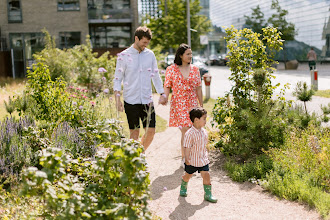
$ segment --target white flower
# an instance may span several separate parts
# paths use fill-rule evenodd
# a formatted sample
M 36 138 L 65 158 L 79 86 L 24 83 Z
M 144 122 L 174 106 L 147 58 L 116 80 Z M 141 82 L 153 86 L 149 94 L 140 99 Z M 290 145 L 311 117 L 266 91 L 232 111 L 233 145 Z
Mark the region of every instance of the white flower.
M 99 69 L 98 67 L 98 72 L 103 73 L 108 71 L 104 68 L 102 67 L 101 67 Z

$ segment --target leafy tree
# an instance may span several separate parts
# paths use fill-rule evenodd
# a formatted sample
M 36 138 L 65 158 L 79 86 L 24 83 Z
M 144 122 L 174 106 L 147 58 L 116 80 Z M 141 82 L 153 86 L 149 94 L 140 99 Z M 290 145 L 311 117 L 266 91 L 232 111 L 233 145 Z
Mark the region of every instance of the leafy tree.
M 262 33 L 262 28 L 265 28 L 267 25 L 267 23 L 264 17 L 264 13 L 263 13 L 258 5 L 256 8 L 252 8 L 252 12 L 251 16 L 243 16 L 246 18 L 245 25 L 246 27 L 251 29 L 256 33 Z
M 294 40 L 296 33 L 295 27 L 293 23 L 289 22 L 285 19 L 285 17 L 288 13 L 288 11 L 280 7 L 278 0 L 272 0 L 272 2 L 271 9 L 275 9 L 276 13 L 271 16 L 268 20 L 268 24 L 278 29 L 278 30 L 281 34 L 281 36 L 282 40 L 286 41 L 290 41 Z M 283 49 L 283 53 L 284 57 L 283 58 L 285 63 L 287 60 L 287 54 L 284 42 Z
M 294 40 L 294 35 L 295 37 L 296 33 L 295 27 L 293 23 L 289 22 L 285 19 L 285 17 L 288 13 L 288 11 L 280 7 L 278 0 L 272 0 L 272 2 L 271 9 L 275 9 L 277 13 L 273 14 L 272 15 L 268 20 L 268 24 L 270 24 L 274 27 L 277 28 L 278 31 L 281 32 L 281 38 L 286 41 Z
M 187 25 L 186 0 L 167 0 L 165 6 L 165 0 L 161 0 L 161 4 L 159 6 L 159 18 L 152 18 L 151 16 L 147 16 L 144 18 L 144 22 L 149 21 L 146 25 L 152 30 L 153 34 L 153 38 L 151 42 L 151 46 L 159 45 L 163 45 L 164 49 L 168 50 L 171 48 L 177 48 L 179 44 L 187 42 Z M 199 36 L 209 32 L 211 27 L 211 23 L 206 16 L 200 15 L 198 14 L 201 8 L 199 0 L 190 1 L 190 18 L 191 28 L 197 30 L 197 32 L 191 32 L 191 40 L 192 48 L 196 49 L 200 47 Z

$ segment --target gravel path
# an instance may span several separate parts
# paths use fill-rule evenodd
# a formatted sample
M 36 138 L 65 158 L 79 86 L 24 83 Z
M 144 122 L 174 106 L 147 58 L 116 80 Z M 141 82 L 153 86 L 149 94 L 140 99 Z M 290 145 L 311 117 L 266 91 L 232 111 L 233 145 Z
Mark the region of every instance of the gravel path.
M 234 182 L 228 177 L 222 167 L 222 160 L 221 155 L 212 154 L 210 170 L 213 190 L 213 194 L 218 198 L 218 203 L 214 204 L 204 201 L 202 196 L 204 195 L 201 174 L 197 174 L 189 181 L 188 188 L 188 196 L 185 198 L 179 196 L 179 192 L 181 180 L 184 171 L 180 166 L 180 133 L 178 128 L 167 128 L 166 131 L 156 134 L 153 142 L 147 151 L 146 155 L 151 182 L 151 195 L 152 199 L 149 203 L 149 207 L 155 215 L 165 219 L 176 219 L 181 220 L 190 219 L 203 220 L 242 219 L 246 220 L 251 219 L 265 219 L 269 220 L 274 219 L 296 220 L 309 219 L 321 219 L 318 213 L 314 210 L 310 210 L 307 206 L 285 200 L 281 200 L 265 191 L 260 186 L 247 182 L 242 184 Z M 168 119 L 169 111 L 169 106 L 162 106 L 160 105 L 156 107 L 156 113 L 165 119 Z

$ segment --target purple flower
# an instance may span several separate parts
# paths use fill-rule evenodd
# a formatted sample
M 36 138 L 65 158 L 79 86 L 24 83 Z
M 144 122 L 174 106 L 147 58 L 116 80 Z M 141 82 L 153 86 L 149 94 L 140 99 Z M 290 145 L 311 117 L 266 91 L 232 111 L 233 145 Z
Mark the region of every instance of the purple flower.
M 114 99 L 111 97 L 108 99 L 111 101 Z
M 98 67 L 98 72 L 103 73 L 108 71 L 104 68 L 102 67 L 101 67 L 99 69 Z
M 163 190 L 166 191 L 167 191 L 167 187 L 164 187 Z
M 125 82 L 124 85 L 128 85 L 128 82 Z
M 119 62 L 120 61 L 124 59 L 122 57 L 118 57 Z
M 77 105 L 77 102 L 72 102 L 73 105 Z
M 80 105 L 79 108 L 81 111 L 83 108 L 83 106 Z
M 148 68 L 147 71 L 151 72 L 151 68 Z
M 158 69 L 154 69 L 154 72 L 157 73 L 160 71 Z
M 99 97 L 100 95 L 101 94 L 97 94 L 96 97 Z
M 119 67 L 121 68 L 118 68 L 118 72 L 123 72 L 123 68 Z
M 102 80 L 105 81 L 106 81 L 106 77 L 102 77 Z
M 154 77 L 155 75 L 156 74 L 152 73 L 151 72 L 150 77 Z
M 165 72 L 165 70 L 162 70 L 161 73 L 164 74 Z
M 104 89 L 104 93 L 107 93 L 105 94 L 109 93 L 109 89 Z
M 115 95 L 119 97 L 121 95 L 118 93 Z

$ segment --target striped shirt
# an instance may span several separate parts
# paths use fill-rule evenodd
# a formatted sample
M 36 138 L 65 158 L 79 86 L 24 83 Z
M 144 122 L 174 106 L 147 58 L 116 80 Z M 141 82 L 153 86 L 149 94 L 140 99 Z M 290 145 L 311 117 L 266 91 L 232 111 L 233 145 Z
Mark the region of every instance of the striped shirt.
M 207 132 L 203 127 L 199 130 L 192 126 L 185 134 L 184 141 L 184 145 L 183 143 L 184 148 L 191 148 L 190 153 L 188 157 L 190 159 L 189 161 L 191 166 L 198 167 L 202 167 L 208 164 L 209 164 L 208 153 L 206 146 L 208 140 L 208 136 Z

